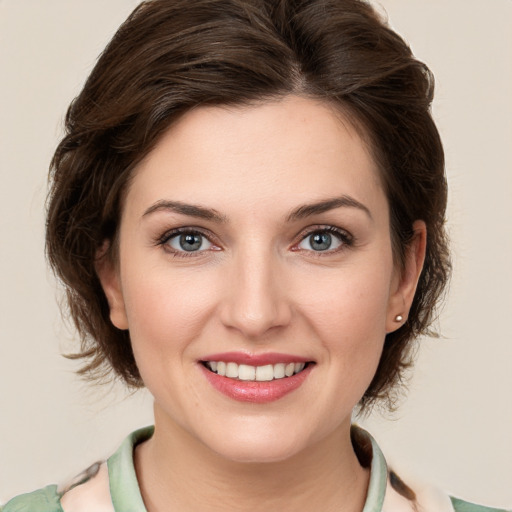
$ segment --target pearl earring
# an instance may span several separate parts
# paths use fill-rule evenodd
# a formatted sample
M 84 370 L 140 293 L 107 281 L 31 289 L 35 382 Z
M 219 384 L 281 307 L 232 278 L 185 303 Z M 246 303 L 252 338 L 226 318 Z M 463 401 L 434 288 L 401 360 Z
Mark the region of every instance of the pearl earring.
M 402 322 L 403 320 L 403 316 L 401 315 L 397 315 L 394 320 L 396 321 L 394 322 Z

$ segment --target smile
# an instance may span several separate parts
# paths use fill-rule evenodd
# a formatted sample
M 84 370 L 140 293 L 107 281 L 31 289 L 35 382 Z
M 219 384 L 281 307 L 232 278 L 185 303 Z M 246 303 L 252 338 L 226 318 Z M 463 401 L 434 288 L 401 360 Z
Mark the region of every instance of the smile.
M 258 355 L 241 352 L 227 352 L 220 354 L 211 354 L 198 362 L 204 376 L 211 386 L 220 393 L 231 399 L 242 402 L 249 402 L 262 404 L 278 400 L 302 387 L 316 366 L 316 361 L 292 354 L 267 353 Z
M 221 376 L 242 381 L 247 381 L 266 382 L 291 377 L 303 371 L 308 363 L 296 362 L 269 364 L 259 366 L 255 366 L 246 364 L 238 364 L 234 362 L 216 361 L 204 361 L 204 366 L 214 373 Z

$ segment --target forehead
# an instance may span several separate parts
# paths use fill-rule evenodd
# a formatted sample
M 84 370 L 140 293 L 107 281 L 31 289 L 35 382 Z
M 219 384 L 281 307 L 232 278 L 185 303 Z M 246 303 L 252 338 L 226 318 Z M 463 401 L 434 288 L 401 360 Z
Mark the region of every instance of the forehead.
M 170 127 L 153 150 L 136 169 L 127 197 L 142 204 L 166 198 L 195 202 L 205 202 L 214 207 L 228 207 L 231 201 L 241 201 L 247 208 L 286 206 L 292 208 L 296 203 L 313 201 L 336 195 L 349 194 L 364 202 L 372 201 L 383 194 L 378 171 L 367 145 L 353 126 L 338 110 L 322 102 L 290 95 L 280 100 L 245 106 L 208 106 L 191 110 Z

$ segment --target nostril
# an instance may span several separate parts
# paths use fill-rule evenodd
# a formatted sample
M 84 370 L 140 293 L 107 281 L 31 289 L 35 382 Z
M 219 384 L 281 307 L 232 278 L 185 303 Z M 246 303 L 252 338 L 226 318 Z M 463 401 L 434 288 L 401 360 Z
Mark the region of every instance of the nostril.
M 226 305 L 220 319 L 226 327 L 233 328 L 242 333 L 245 337 L 253 339 L 263 336 L 269 331 L 276 328 L 283 328 L 289 324 L 291 316 L 285 305 L 273 305 L 268 303 L 264 305 L 253 304 L 249 304 L 233 299 L 234 304 Z

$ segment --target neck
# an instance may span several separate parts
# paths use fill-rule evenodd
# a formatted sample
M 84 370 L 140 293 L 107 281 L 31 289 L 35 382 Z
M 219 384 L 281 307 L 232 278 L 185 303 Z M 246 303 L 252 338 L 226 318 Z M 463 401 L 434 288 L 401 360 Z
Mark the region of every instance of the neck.
M 205 502 L 209 511 L 235 512 L 277 510 L 285 512 L 299 510 L 306 512 L 312 511 L 360 512 L 364 505 L 370 472 L 361 467 L 352 447 L 350 436 L 350 424 L 344 425 L 327 437 L 284 461 L 260 463 L 246 463 L 229 460 L 214 452 L 177 425 L 160 424 L 157 414 L 155 420 L 155 432 L 152 438 L 135 449 L 135 465 L 141 491 L 148 512 L 162 512 L 175 509 L 188 512 L 205 511 Z

